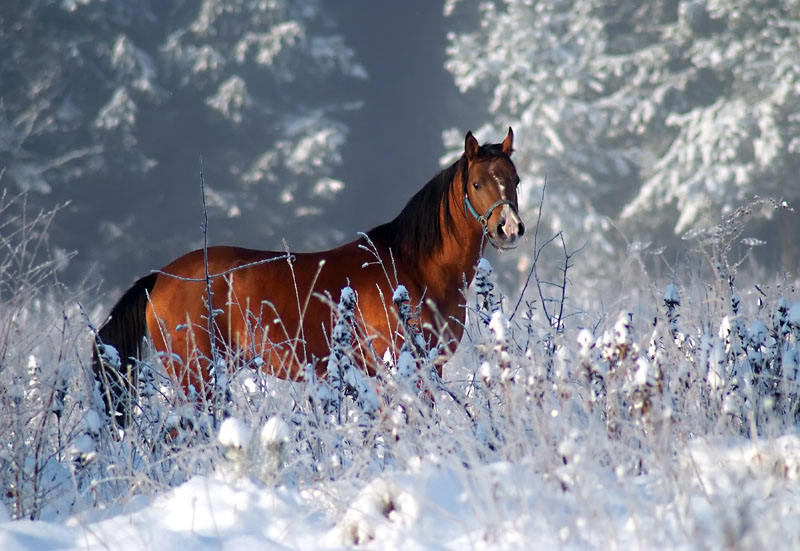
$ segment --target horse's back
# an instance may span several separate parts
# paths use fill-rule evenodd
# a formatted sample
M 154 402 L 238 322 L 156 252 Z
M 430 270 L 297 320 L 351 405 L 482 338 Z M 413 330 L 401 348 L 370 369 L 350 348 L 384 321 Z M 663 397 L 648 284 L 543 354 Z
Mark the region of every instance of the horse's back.
M 358 246 L 358 242 L 352 242 L 335 249 L 313 253 L 288 253 L 222 246 L 208 248 L 207 254 L 201 249 L 186 254 L 159 270 L 158 280 L 152 291 L 148 311 L 148 326 L 157 348 L 163 351 L 172 348 L 183 357 L 185 349 L 208 349 L 208 284 L 211 288 L 215 331 L 228 350 L 239 350 L 246 356 L 261 355 L 273 371 L 297 379 L 303 366 L 327 356 L 329 347 L 328 338 L 334 311 L 343 287 L 351 285 L 357 293 L 363 321 L 367 326 L 382 321 L 385 328 L 386 313 L 391 304 L 377 304 L 382 296 L 392 300 L 387 281 L 380 292 L 375 284 L 386 278 L 382 267 L 368 263 L 373 256 Z M 191 336 L 187 330 L 177 331 L 176 327 L 194 329 Z
M 205 279 L 206 273 L 206 253 L 207 251 L 208 274 L 215 279 L 229 271 L 249 264 L 258 265 L 269 259 L 276 259 L 287 254 L 274 251 L 267 251 L 229 246 L 211 246 L 207 250 L 197 249 L 187 253 L 174 260 L 159 270 L 162 280 L 170 278 L 179 279 Z

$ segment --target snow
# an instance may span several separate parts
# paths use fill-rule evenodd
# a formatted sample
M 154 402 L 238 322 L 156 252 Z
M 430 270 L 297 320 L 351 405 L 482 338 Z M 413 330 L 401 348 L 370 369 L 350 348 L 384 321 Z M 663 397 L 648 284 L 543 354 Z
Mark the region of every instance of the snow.
M 242 122 L 243 118 L 243 110 L 248 108 L 252 103 L 252 99 L 248 94 L 246 81 L 237 75 L 233 75 L 219 86 L 216 94 L 206 98 L 206 104 L 217 111 L 226 118 L 237 124 Z
M 489 324 L 489 328 L 494 335 L 495 341 L 502 344 L 506 339 L 506 334 L 508 326 L 508 321 L 502 311 L 497 311 L 492 313 Z
M 406 302 L 410 300 L 408 292 L 404 285 L 398 285 L 395 289 L 392 300 L 395 303 L 401 303 Z
M 669 305 L 680 305 L 680 293 L 677 286 L 674 284 L 669 284 L 666 288 L 664 294 L 664 302 Z
M 94 124 L 98 128 L 108 130 L 114 129 L 120 126 L 130 126 L 134 124 L 136 120 L 136 106 L 130 97 L 124 86 L 116 89 L 107 104 L 102 107 L 99 112 Z
M 640 357 L 637 361 L 637 369 L 634 378 L 634 383 L 638 386 L 644 387 L 649 385 L 651 387 L 654 383 L 654 379 L 651 371 L 651 367 L 646 358 Z
M 347 549 L 356 545 L 385 550 L 443 549 L 522 549 L 564 547 L 572 549 L 588 549 L 607 546 L 621 548 L 681 547 L 701 536 L 712 548 L 724 547 L 725 539 L 743 528 L 740 524 L 760 519 L 743 517 L 735 498 L 744 488 L 759 492 L 769 501 L 779 503 L 775 516 L 763 515 L 768 526 L 788 528 L 800 521 L 800 438 L 791 434 L 769 442 L 718 442 L 701 439 L 690 442 L 673 468 L 686 477 L 677 489 L 669 474 L 629 477 L 597 469 L 582 489 L 572 484 L 576 466 L 591 460 L 580 455 L 580 433 L 574 430 L 558 447 L 568 461 L 554 478 L 538 470 L 532 457 L 516 463 L 498 461 L 472 469 L 431 456 L 368 480 L 339 519 L 326 508 L 327 499 L 347 490 L 325 481 L 307 489 L 289 486 L 270 487 L 244 478 L 229 482 L 220 475 L 196 476 L 178 487 L 152 498 L 136 498 L 123 507 L 80 513 L 63 520 L 8 522 L 8 513 L 0 509 L 0 550 L 21 551 L 116 549 L 120 551 L 159 550 L 164 551 L 258 549 Z M 674 490 L 681 503 L 667 500 Z M 787 549 L 799 542 L 784 541 Z
M 417 374 L 417 366 L 413 355 L 408 347 L 403 347 L 401 350 L 397 360 L 397 369 L 398 377 L 402 380 L 409 380 Z
M 280 417 L 271 417 L 264 426 L 261 432 L 261 439 L 264 444 L 271 444 L 284 442 L 288 442 L 291 436 L 291 431 L 288 425 Z
M 219 443 L 226 447 L 239 448 L 245 448 L 250 442 L 252 435 L 252 430 L 240 420 L 236 418 L 231 417 L 224 420 L 221 425 L 218 437 Z
M 796 302 L 789 308 L 788 315 L 788 323 L 796 328 L 800 328 L 800 302 Z
M 616 343 L 622 346 L 629 344 L 631 340 L 631 331 L 630 331 L 632 319 L 632 314 L 629 312 L 622 312 L 619 317 L 614 327 Z
M 581 357 L 588 357 L 590 351 L 594 344 L 594 339 L 590 331 L 584 328 L 580 330 L 577 340 L 580 348 L 580 353 Z
M 493 270 L 491 265 L 487 259 L 482 256 L 479 260 L 477 270 L 490 276 L 492 274 Z
M 345 185 L 341 180 L 339 180 L 327 177 L 323 177 L 317 181 L 313 188 L 313 195 L 329 199 L 333 197 L 344 189 Z

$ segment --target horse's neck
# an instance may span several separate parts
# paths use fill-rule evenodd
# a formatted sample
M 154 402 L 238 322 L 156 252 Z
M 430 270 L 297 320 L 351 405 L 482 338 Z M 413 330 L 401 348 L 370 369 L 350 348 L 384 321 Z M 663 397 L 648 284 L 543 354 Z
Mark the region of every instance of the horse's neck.
M 460 287 L 464 281 L 470 285 L 475 274 L 476 266 L 481 254 L 481 232 L 468 227 L 462 229 L 459 233 L 446 236 L 442 248 L 441 254 L 433 256 L 430 261 L 431 265 L 435 267 L 440 277 L 444 279 L 450 284 L 456 283 Z
M 477 263 L 485 245 L 482 228 L 464 215 L 464 203 L 460 193 L 461 185 L 457 179 L 452 185 L 450 207 L 452 217 L 455 223 L 454 232 L 444 232 L 441 244 L 433 253 L 417 260 L 420 277 L 427 287 L 426 296 L 440 302 L 458 300 L 452 297 L 460 297 L 465 281 L 468 286 L 474 278 Z M 444 220 L 440 221 L 444 228 Z

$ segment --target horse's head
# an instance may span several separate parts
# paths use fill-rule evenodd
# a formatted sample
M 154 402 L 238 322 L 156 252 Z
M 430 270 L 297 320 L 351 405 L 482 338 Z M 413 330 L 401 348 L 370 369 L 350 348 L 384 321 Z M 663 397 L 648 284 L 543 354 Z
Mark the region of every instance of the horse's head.
M 464 187 L 465 212 L 479 222 L 488 236 L 491 243 L 498 249 L 510 249 L 517 246 L 519 238 L 524 234 L 525 228 L 518 214 L 517 193 L 519 178 L 510 157 L 513 150 L 513 132 L 510 127 L 508 133 L 502 144 L 496 144 L 480 146 L 470 131 L 466 134 L 465 153 L 467 165 Z

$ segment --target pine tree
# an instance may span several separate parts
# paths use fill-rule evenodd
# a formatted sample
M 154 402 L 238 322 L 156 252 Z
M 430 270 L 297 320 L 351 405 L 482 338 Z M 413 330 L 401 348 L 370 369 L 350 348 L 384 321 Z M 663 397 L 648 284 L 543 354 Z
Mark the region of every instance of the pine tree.
M 548 184 L 546 218 L 554 231 L 565 230 L 576 245 L 588 238 L 592 243 L 583 256 L 593 255 L 598 266 L 616 241 L 609 220 L 632 240 L 661 231 L 678 235 L 719 221 L 719 214 L 730 212 L 756 194 L 792 201 L 800 197 L 800 186 L 795 185 L 800 148 L 800 68 L 800 4 L 796 2 L 731 2 L 710 0 L 637 2 L 600 2 L 588 0 L 545 2 L 509 0 L 469 4 L 453 0 L 445 8 L 468 28 L 463 32 L 449 34 L 448 67 L 461 91 L 478 89 L 488 93 L 489 123 L 477 132 L 492 135 L 511 124 L 517 134 L 515 161 L 523 176 L 524 204 L 535 208 L 546 173 Z M 461 129 L 446 133 L 446 144 L 456 147 Z M 774 210 L 756 213 L 768 219 Z M 791 249 L 790 243 L 769 243 Z
M 344 185 L 331 177 L 348 131 L 341 118 L 355 99 L 339 91 L 367 75 L 318 0 L 249 0 L 159 1 L 38 0 L 8 3 L 0 13 L 0 166 L 3 188 L 41 194 L 50 194 L 44 204 L 73 200 L 71 208 L 59 218 L 53 240 L 60 247 L 81 248 L 82 257 L 141 271 L 135 260 L 144 241 L 149 244 L 147 255 L 173 256 L 200 239 L 196 224 L 168 224 L 177 216 L 200 221 L 198 184 L 199 156 L 203 158 L 210 216 L 229 221 L 214 237 L 226 241 L 245 231 L 285 237 L 288 220 L 316 215 Z M 147 224 L 135 224 L 136 215 L 156 205 L 157 209 Z M 99 235 L 97 246 L 85 247 L 85 235 Z M 330 238 L 331 232 L 319 231 L 316 240 Z M 294 247 L 313 245 L 292 241 Z

